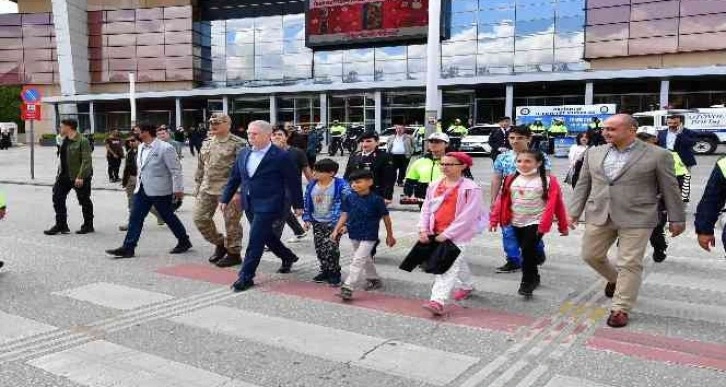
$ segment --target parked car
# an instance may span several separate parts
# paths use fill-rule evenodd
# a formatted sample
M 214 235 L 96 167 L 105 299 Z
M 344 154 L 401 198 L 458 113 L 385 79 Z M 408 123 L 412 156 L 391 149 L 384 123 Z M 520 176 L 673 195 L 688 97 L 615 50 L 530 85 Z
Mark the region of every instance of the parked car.
M 491 132 L 499 128 L 499 126 L 495 124 L 478 124 L 468 129 L 468 135 L 461 139 L 461 143 L 460 150 L 469 154 L 476 155 L 489 155 L 491 152 L 491 148 L 488 142 Z
M 421 126 L 406 126 L 406 133 L 412 136 L 414 141 L 414 154 L 420 154 L 423 150 L 423 138 L 425 134 L 425 128 Z M 385 150 L 387 146 L 387 142 L 388 138 L 395 135 L 395 127 L 391 127 L 386 129 L 380 134 L 379 139 L 379 149 Z

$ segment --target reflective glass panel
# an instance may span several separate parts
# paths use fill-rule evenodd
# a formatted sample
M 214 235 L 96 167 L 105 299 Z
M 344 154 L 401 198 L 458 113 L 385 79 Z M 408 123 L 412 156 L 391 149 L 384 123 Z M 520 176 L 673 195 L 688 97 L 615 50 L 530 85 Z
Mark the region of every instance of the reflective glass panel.
M 630 38 L 644 38 L 656 36 L 676 35 L 678 32 L 678 27 L 679 23 L 678 19 L 664 19 L 662 20 L 652 20 L 640 22 L 634 22 L 630 23 Z
M 678 43 L 678 36 L 674 36 L 670 37 L 660 37 L 644 39 L 629 39 L 629 55 L 638 55 L 662 53 L 675 52 L 677 51 Z
M 634 4 L 631 9 L 631 21 L 636 21 L 656 19 L 675 17 L 678 17 L 679 13 L 679 6 L 680 0 L 674 0 L 672 1 L 662 1 L 654 3 Z
M 726 31 L 726 15 L 722 14 L 717 14 L 715 15 L 692 16 L 682 17 L 680 21 L 679 29 L 681 34 L 686 34 L 719 31 Z

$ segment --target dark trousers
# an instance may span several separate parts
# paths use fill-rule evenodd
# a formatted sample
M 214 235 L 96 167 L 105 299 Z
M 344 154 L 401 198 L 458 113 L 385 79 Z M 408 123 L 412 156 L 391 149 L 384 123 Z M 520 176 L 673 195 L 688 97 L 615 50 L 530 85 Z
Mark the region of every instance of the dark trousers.
M 538 258 L 537 247 L 541 240 L 542 236 L 538 231 L 538 226 L 537 224 L 524 227 L 519 227 L 513 226 L 514 231 L 520 246 L 522 253 L 522 283 L 534 283 L 539 277 L 537 259 Z
M 194 141 L 190 140 L 189 143 L 190 152 L 193 157 L 195 154 L 195 149 L 198 154 L 200 150 L 202 145 L 202 143 L 200 140 L 199 142 L 195 140 Z
M 658 216 L 658 224 L 653 230 L 650 237 L 650 243 L 654 250 L 662 252 L 665 252 L 668 246 L 666 239 L 665 228 L 667 221 L 667 211 L 659 211 Z
M 67 226 L 67 208 L 66 203 L 67 197 L 71 190 L 75 190 L 79 204 L 81 205 L 84 223 L 86 225 L 93 225 L 93 204 L 91 198 L 91 177 L 84 179 L 83 185 L 79 188 L 74 186 L 74 182 L 67 177 L 58 177 L 53 187 L 53 204 L 56 216 L 56 225 L 63 226 Z
M 410 160 L 405 154 L 393 154 L 392 157 L 393 165 L 397 172 L 397 184 L 400 185 L 404 182 L 408 165 Z
M 253 213 L 246 210 L 246 215 L 250 226 L 249 241 L 246 249 L 244 261 L 241 269 L 239 273 L 239 278 L 244 282 L 248 282 L 253 280 L 260 262 L 265 246 L 269 247 L 270 251 L 285 262 L 291 262 L 295 260 L 296 256 L 292 251 L 285 246 L 275 234 L 273 230 L 273 223 L 280 220 L 280 215 L 276 213 Z
M 121 164 L 122 158 L 116 158 L 111 156 L 107 156 L 108 170 L 108 176 L 111 181 L 119 180 L 119 172 Z
M 153 206 L 157 211 L 159 216 L 167 225 L 179 242 L 185 241 L 189 239 L 185 228 L 179 219 L 174 213 L 173 199 L 173 195 L 155 196 L 150 196 L 146 195 L 142 184 L 137 193 L 134 194 L 132 208 L 128 226 L 128 230 L 123 245 L 127 249 L 135 249 L 140 238 L 145 218 Z
M 295 215 L 292 211 L 289 211 L 286 217 L 279 219 L 273 223 L 273 229 L 275 236 L 276 234 L 277 239 L 281 239 L 284 227 L 286 223 L 292 230 L 296 236 L 303 235 L 305 231 Z
M 329 146 L 329 155 L 334 156 L 337 152 L 338 148 L 340 151 L 341 156 L 344 156 L 343 139 L 341 136 L 332 136 L 331 139 Z
M 328 223 L 312 222 L 313 236 L 316 253 L 320 264 L 320 271 L 325 273 L 340 274 L 340 256 L 339 243 L 330 239 L 332 232 L 335 227 L 335 223 Z

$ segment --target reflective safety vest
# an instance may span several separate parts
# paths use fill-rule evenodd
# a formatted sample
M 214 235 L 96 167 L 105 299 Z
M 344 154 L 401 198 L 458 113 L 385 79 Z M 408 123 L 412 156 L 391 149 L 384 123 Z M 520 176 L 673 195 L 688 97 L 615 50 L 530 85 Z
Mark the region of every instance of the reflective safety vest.
M 602 127 L 602 123 L 600 122 L 594 123 L 596 122 L 591 122 L 588 124 L 588 128 L 591 129 L 597 129 Z
M 452 125 L 449 129 L 449 133 L 457 134 L 461 136 L 466 136 L 468 133 L 468 129 L 461 125 Z
M 345 134 L 346 130 L 345 126 L 341 125 L 335 125 L 330 128 L 330 134 L 336 136 Z
M 677 152 L 671 152 L 674 160 L 674 166 L 675 176 L 683 176 L 688 174 L 688 170 L 686 165 L 685 165 L 680 157 Z M 721 161 L 719 161 L 719 165 L 721 165 Z
M 722 158 L 717 162 L 717 165 L 725 179 L 726 177 L 726 157 Z
M 442 177 L 443 176 L 440 165 L 440 159 L 434 159 L 427 157 L 422 157 L 410 165 L 406 178 L 412 180 L 416 181 L 419 183 L 429 183 Z
M 440 122 L 437 122 L 436 125 L 436 132 L 442 132 L 442 127 Z
M 544 125 L 539 125 L 531 124 L 529 127 L 530 130 L 534 133 L 540 133 L 545 131 L 545 129 Z
M 552 124 L 549 129 L 549 133 L 558 133 L 566 134 L 568 131 L 567 127 L 565 125 L 561 124 Z
M 6 201 L 5 196 L 3 192 L 0 192 L 0 209 L 2 209 L 6 207 Z

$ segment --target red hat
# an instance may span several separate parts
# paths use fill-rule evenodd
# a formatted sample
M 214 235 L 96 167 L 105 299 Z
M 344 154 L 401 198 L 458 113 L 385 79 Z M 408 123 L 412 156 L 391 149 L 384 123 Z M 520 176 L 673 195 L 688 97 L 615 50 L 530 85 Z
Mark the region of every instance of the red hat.
M 468 167 L 472 167 L 473 165 L 473 161 L 472 157 L 467 154 L 463 152 L 450 152 L 446 154 L 446 156 L 455 158 L 460 162 Z

